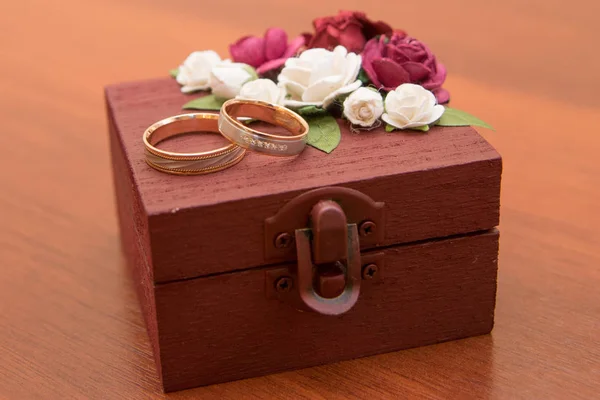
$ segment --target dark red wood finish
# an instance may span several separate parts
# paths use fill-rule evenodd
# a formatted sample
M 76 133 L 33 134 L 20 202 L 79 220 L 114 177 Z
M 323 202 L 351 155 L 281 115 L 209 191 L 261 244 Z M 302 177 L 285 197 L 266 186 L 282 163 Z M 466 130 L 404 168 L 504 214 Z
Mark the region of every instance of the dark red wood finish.
M 113 139 L 122 145 L 127 169 L 142 211 L 137 228 L 156 283 L 234 270 L 242 264 L 248 267 L 265 265 L 263 229 L 265 219 L 272 216 L 289 201 L 305 191 L 324 186 L 341 185 L 361 191 L 376 201 L 386 203 L 385 239 L 381 245 L 390 245 L 488 229 L 498 226 L 501 165 L 501 157 L 472 127 L 434 128 L 427 134 L 398 132 L 387 134 L 381 129 L 353 135 L 345 123 L 341 124 L 343 137 L 340 146 L 329 155 L 308 147 L 300 156 L 293 158 L 279 158 L 250 153 L 236 166 L 216 174 L 182 177 L 156 172 L 145 164 L 141 136 L 148 126 L 160 119 L 183 112 L 180 107 L 192 97 L 180 93 L 176 81 L 166 78 L 148 81 L 128 83 L 108 87 L 106 91 Z
M 496 288 L 498 244 L 498 232 L 417 244 L 391 247 L 385 250 L 386 275 L 376 284 L 363 284 L 358 302 L 350 311 L 338 317 L 297 311 L 288 304 L 265 296 L 265 269 L 261 268 L 159 285 L 155 288 L 163 382 L 167 391 L 222 382 L 349 359 L 488 333 L 493 327 Z
M 500 155 L 471 128 L 435 128 L 429 133 L 385 133 L 381 130 L 353 135 L 343 123 L 341 145 L 329 156 L 310 147 L 297 158 L 283 159 L 251 154 L 235 167 L 215 174 L 188 177 L 172 176 L 158 172 L 145 165 L 141 135 L 145 128 L 159 119 L 182 112 L 179 107 L 188 100 L 171 79 L 160 79 L 108 87 L 106 92 L 114 176 L 123 248 L 133 273 L 164 387 L 169 391 L 271 373 L 487 333 L 493 326 L 497 272 L 498 234 L 492 229 L 498 224 L 501 164 Z M 265 286 L 270 272 L 283 266 L 271 264 L 265 254 L 265 222 L 296 196 L 322 186 L 340 186 L 355 189 L 384 204 L 384 238 L 376 250 L 384 254 L 385 275 L 362 286 L 357 305 L 348 312 L 337 317 L 297 311 L 292 304 L 277 298 Z M 186 138 L 177 145 L 186 146 Z

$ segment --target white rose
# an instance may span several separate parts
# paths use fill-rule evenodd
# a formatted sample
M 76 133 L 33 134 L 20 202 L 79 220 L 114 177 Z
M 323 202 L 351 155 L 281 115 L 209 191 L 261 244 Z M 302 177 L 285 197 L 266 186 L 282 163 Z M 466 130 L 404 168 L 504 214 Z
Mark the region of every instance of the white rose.
M 181 91 L 187 93 L 199 90 L 205 90 L 209 88 L 209 84 L 210 72 L 214 65 L 218 64 L 221 60 L 218 54 L 213 51 L 197 51 L 190 54 L 183 63 L 179 67 L 176 79 L 179 84 L 182 85 Z
M 416 128 L 428 125 L 436 121 L 441 117 L 445 110 L 442 105 L 438 105 L 434 94 L 419 85 L 406 83 L 401 85 L 394 90 L 389 92 L 385 100 L 385 112 L 381 118 L 388 124 L 400 129 Z
M 246 64 L 240 63 L 233 63 L 229 60 L 226 60 L 214 66 L 211 71 L 209 84 L 213 94 L 218 98 L 225 99 L 230 99 L 235 97 L 239 94 L 242 87 L 245 83 L 257 78 L 256 73 L 252 67 Z
M 280 105 L 282 105 L 286 95 L 285 89 L 277 86 L 272 80 L 266 79 L 257 79 L 246 83 L 242 86 L 238 96 L 236 96 L 237 99 L 258 100 Z
M 352 92 L 362 85 L 357 78 L 361 65 L 361 56 L 354 53 L 350 53 L 342 46 L 338 46 L 332 51 L 320 48 L 306 50 L 297 58 L 289 58 L 278 78 L 279 86 L 284 87 L 291 98 L 283 102 L 286 106 L 294 108 L 310 105 L 328 107 L 339 95 Z
M 349 95 L 345 100 L 343 104 L 343 115 L 353 124 L 368 127 L 372 126 L 384 112 L 383 98 L 379 92 L 363 87 L 361 87 Z

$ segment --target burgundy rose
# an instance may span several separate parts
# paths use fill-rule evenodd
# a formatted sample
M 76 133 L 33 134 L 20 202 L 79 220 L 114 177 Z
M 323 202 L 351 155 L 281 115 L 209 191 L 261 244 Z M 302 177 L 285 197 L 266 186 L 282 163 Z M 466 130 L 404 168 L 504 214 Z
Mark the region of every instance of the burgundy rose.
M 362 51 L 367 41 L 368 40 L 378 35 L 388 35 L 392 33 L 392 28 L 387 24 L 381 21 L 373 22 L 369 20 L 363 12 L 351 11 L 340 11 L 338 15 L 326 17 L 318 18 L 312 22 L 316 31 L 308 44 L 308 48 L 323 48 L 331 50 L 338 45 L 346 47 L 348 51 L 358 53 Z
M 287 59 L 295 55 L 305 43 L 305 36 L 298 36 L 289 43 L 287 35 L 285 31 L 279 28 L 270 28 L 265 33 L 264 37 L 248 36 L 243 37 L 234 43 L 230 45 L 230 51 L 233 61 L 247 64 L 256 68 L 258 74 L 263 75 L 271 71 L 282 67 Z
M 393 90 L 403 83 L 411 83 L 418 84 L 433 92 L 440 104 L 447 103 L 449 99 L 449 92 L 441 87 L 446 77 L 446 68 L 438 62 L 430 50 L 421 42 L 400 32 L 396 32 L 388 38 L 383 36 L 369 40 L 365 46 L 362 56 L 363 60 L 362 66 L 367 75 L 374 85 L 388 91 Z

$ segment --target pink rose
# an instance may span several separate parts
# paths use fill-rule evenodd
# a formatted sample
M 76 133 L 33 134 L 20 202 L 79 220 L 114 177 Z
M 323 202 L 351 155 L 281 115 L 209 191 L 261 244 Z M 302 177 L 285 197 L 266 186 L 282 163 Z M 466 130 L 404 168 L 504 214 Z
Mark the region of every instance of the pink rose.
M 387 35 L 392 33 L 392 28 L 387 24 L 381 21 L 373 22 L 369 20 L 363 12 L 351 11 L 340 11 L 337 16 L 322 17 L 314 20 L 313 24 L 316 31 L 314 35 L 308 43 L 308 48 L 324 48 L 332 51 L 337 45 L 342 45 L 350 52 L 360 53 L 368 40 L 378 35 Z
M 295 55 L 305 43 L 305 36 L 299 36 L 294 39 L 288 44 L 288 38 L 286 32 L 279 28 L 270 28 L 265 33 L 264 37 L 248 36 L 243 37 L 234 43 L 230 45 L 230 51 L 233 61 L 247 64 L 256 68 L 258 74 L 263 75 L 271 71 L 282 67 L 287 59 Z
M 362 66 L 372 83 L 376 86 L 388 91 L 396 89 L 400 85 L 406 83 L 418 84 L 433 92 L 440 104 L 447 103 L 449 99 L 449 92 L 441 87 L 446 77 L 446 68 L 438 62 L 430 50 L 421 42 L 401 32 L 395 32 L 390 38 L 383 36 L 369 40 L 365 46 L 362 56 L 363 60 Z

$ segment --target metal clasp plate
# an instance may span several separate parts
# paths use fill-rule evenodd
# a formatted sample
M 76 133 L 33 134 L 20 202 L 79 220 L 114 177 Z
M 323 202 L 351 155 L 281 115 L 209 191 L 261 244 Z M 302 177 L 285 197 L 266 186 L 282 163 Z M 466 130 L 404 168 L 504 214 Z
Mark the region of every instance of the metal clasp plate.
M 301 194 L 284 205 L 277 214 L 265 220 L 265 256 L 268 262 L 292 261 L 296 258 L 295 243 L 295 230 L 309 227 L 312 208 L 321 200 L 331 200 L 339 204 L 345 213 L 348 224 L 356 224 L 358 229 L 361 248 L 373 247 L 383 242 L 385 237 L 384 203 L 374 201 L 368 196 L 357 190 L 341 187 L 324 187 Z
M 303 219 L 303 227 L 295 227 L 293 237 L 286 232 L 286 240 L 282 240 L 283 233 L 278 234 L 270 246 L 278 250 L 295 249 L 297 264 L 294 268 L 267 271 L 267 296 L 282 295 L 293 302 L 298 308 L 311 310 L 326 315 L 338 315 L 346 312 L 352 308 L 358 300 L 362 279 L 371 280 L 378 273 L 379 267 L 371 261 L 363 267 L 360 253 L 359 230 L 367 242 L 369 237 L 376 243 L 383 241 L 383 204 L 374 202 L 362 193 L 351 189 L 341 188 L 323 188 L 299 196 L 286 205 L 275 217 L 266 220 L 267 234 L 275 227 L 297 225 Z M 354 222 L 348 220 L 347 209 L 355 221 L 361 221 L 362 229 Z M 304 217 L 300 218 L 299 213 L 306 210 L 308 204 L 310 207 Z M 381 230 L 377 231 L 377 223 L 381 224 Z

